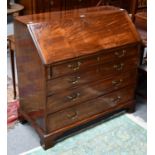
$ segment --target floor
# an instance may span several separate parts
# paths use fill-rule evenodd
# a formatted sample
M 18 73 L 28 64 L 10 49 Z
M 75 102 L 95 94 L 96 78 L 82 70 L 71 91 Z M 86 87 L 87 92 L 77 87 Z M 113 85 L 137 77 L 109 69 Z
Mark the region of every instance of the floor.
M 29 124 L 27 124 L 23 125 L 19 123 L 12 129 L 8 130 L 8 131 L 7 137 L 8 155 L 17 155 L 23 152 L 27 151 L 36 147 L 40 146 L 40 141 L 38 136 L 34 130 Z M 131 115 L 142 120 L 142 121 L 146 123 L 147 121 L 147 105 L 146 100 L 138 96 L 137 95 L 136 104 L 136 112 L 132 114 Z M 10 59 L 9 52 L 8 55 L 8 61 L 7 72 L 9 77 L 11 77 Z M 12 34 L 13 32 L 13 24 L 10 22 L 8 22 L 8 34 Z

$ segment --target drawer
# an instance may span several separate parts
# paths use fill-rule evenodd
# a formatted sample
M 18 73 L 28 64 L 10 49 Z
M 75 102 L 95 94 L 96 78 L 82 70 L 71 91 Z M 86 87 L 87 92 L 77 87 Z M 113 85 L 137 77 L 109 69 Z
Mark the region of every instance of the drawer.
M 106 54 L 102 54 L 98 56 L 97 57 L 98 62 L 101 63 L 105 63 L 109 61 L 115 61 L 120 60 L 125 58 L 134 57 L 139 57 L 139 55 L 138 48 L 136 46 L 132 46 L 134 47 L 123 48 L 111 51 L 112 52 L 107 52 Z
M 50 74 L 52 74 L 52 78 L 54 78 L 64 75 L 78 72 L 85 69 L 85 70 L 89 68 L 91 66 L 97 64 L 97 62 L 96 55 L 95 57 L 91 57 L 86 59 L 79 59 L 70 61 L 62 64 L 56 65 L 53 66 L 51 70 L 52 70 Z
M 54 131 L 75 123 L 82 120 L 89 118 L 94 115 L 107 111 L 111 108 L 114 108 L 119 105 L 130 100 L 133 100 L 134 96 L 134 89 L 127 87 L 125 88 L 120 90 L 106 95 L 102 96 L 90 101 L 72 107 L 58 112 L 53 114 L 50 114 L 47 118 L 47 124 L 48 132 L 50 132 Z
M 104 64 L 100 64 L 98 68 L 98 72 L 104 76 L 106 76 L 112 74 L 120 74 L 124 72 L 128 71 L 134 68 L 138 68 L 137 67 L 139 63 L 139 58 L 135 57 L 129 57 L 131 58 L 123 59 L 119 60 Z
M 126 58 L 126 59 L 132 57 L 138 58 L 138 52 L 137 47 L 133 46 L 134 47 L 123 48 L 116 50 L 112 50 L 101 52 L 100 53 L 93 56 L 91 56 L 87 58 L 83 58 L 74 60 L 64 63 L 56 65 L 54 65 L 48 68 L 48 72 L 49 78 L 47 79 L 53 79 L 64 75 L 76 73 L 82 71 L 87 70 L 93 66 L 100 64 L 104 64 L 109 62 L 110 63 L 116 61 L 120 61 Z M 103 53 L 105 54 L 102 54 Z
M 55 112 L 76 104 L 82 103 L 88 100 L 95 98 L 99 96 L 107 93 L 114 90 L 125 87 L 125 86 L 130 85 L 136 82 L 136 74 L 132 74 L 132 72 L 130 72 L 116 76 L 111 77 L 106 79 L 101 79 L 95 82 L 84 85 L 85 86 L 81 85 L 82 86 L 71 90 L 67 90 L 63 91 L 60 93 L 53 94 L 52 96 L 48 97 L 47 104 L 48 113 L 50 113 Z

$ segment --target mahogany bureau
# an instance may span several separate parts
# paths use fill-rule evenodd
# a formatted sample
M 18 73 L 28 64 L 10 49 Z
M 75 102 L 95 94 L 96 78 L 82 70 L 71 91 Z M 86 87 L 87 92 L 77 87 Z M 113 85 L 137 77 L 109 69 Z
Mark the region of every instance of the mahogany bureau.
M 139 52 L 140 38 L 133 24 L 126 11 L 113 7 L 103 7 L 98 7 L 60 12 L 45 13 L 18 17 L 15 20 L 15 41 L 18 77 L 19 86 L 20 108 L 19 112 L 21 121 L 28 120 L 40 135 L 42 146 L 47 149 L 54 145 L 58 138 L 65 133 L 75 128 L 97 119 L 124 109 L 129 112 L 133 112 L 135 107 L 134 99 L 137 75 L 137 67 L 139 63 Z

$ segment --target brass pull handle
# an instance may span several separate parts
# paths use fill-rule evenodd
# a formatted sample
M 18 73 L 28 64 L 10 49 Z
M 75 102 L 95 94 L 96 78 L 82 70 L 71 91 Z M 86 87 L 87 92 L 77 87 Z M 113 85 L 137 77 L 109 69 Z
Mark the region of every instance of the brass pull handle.
M 81 64 L 82 63 L 78 61 L 77 64 L 68 64 L 68 68 L 70 68 L 74 70 L 75 71 L 79 69 Z
M 120 101 L 121 100 L 121 96 L 117 96 L 116 98 L 112 98 L 111 101 L 114 103 L 116 103 Z
M 121 51 L 123 52 L 115 52 L 115 55 L 119 57 L 120 58 L 124 56 L 126 52 L 126 50 Z
M 67 116 L 68 118 L 73 120 L 78 116 L 78 112 L 76 111 L 72 114 L 67 114 Z
M 74 77 L 73 79 L 69 79 L 69 82 L 73 84 L 73 85 L 78 83 L 80 78 L 81 77 Z
M 112 82 L 112 85 L 116 86 L 120 85 L 123 80 L 121 79 L 117 80 L 113 80 Z
M 73 101 L 79 97 L 80 95 L 80 93 L 75 93 L 69 96 L 67 96 L 68 99 L 72 101 Z
M 112 66 L 117 70 L 118 70 L 118 71 L 123 69 L 124 63 L 122 63 L 120 64 Z

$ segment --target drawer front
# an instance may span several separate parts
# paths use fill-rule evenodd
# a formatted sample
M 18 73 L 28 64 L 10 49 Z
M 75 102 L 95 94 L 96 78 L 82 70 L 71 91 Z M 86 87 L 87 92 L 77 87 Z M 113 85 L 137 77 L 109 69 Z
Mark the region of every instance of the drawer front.
M 91 102 L 86 102 L 82 104 L 77 105 L 59 112 L 52 114 L 47 117 L 47 124 L 48 132 L 51 132 L 56 130 L 67 126 L 68 125 L 73 124 L 79 121 L 83 120 L 92 116 L 103 112 L 109 109 L 109 108 L 113 108 L 124 102 L 126 102 L 133 99 L 134 97 L 134 90 L 131 88 L 125 88 L 120 90 L 101 97 L 95 99 L 90 101 Z
M 106 54 L 102 54 L 98 56 L 97 57 L 97 61 L 100 63 L 104 63 L 110 61 L 115 61 L 126 58 L 133 57 L 138 57 L 138 48 L 134 46 L 133 47 L 123 48 L 116 50 L 115 50 L 111 52 L 107 52 Z
M 130 58 L 129 58 L 125 60 L 122 59 L 122 60 L 110 62 L 111 63 L 101 64 L 99 65 L 98 72 L 102 73 L 103 76 L 106 76 L 112 74 L 121 74 L 123 72 L 131 70 L 133 68 L 137 68 L 137 67 L 139 63 L 139 61 L 137 57 L 132 57 Z
M 95 82 L 88 84 L 87 84 L 84 86 L 78 87 L 74 89 L 70 90 L 66 90 L 60 93 L 54 94 L 48 98 L 47 106 L 48 112 L 49 113 L 55 112 L 73 105 L 85 102 L 86 101 L 95 98 L 99 96 L 107 93 L 113 90 L 118 90 L 116 89 L 122 88 L 128 85 L 131 85 L 136 82 L 136 74 L 131 74 L 134 72 L 131 72 L 123 74 L 120 75 L 105 79 L 99 80 Z
M 54 65 L 50 70 L 51 73 L 49 73 L 51 76 L 51 78 L 54 78 L 68 74 L 76 73 L 85 70 L 87 70 L 93 66 L 97 64 L 102 64 L 115 61 L 120 61 L 124 59 L 124 58 L 135 57 L 137 58 L 138 56 L 138 51 L 136 47 L 131 47 L 127 48 L 122 48 L 117 50 L 105 51 L 104 50 L 104 54 L 98 54 L 94 56 L 90 56 L 89 58 L 75 60 L 65 63 L 57 65 Z
M 97 64 L 97 60 L 96 57 L 92 57 L 90 58 L 84 59 L 74 60 L 63 64 L 57 65 L 52 67 L 52 78 L 54 78 L 64 75 L 78 72 L 85 69 L 85 70 L 89 68 L 87 67 L 89 67 L 93 65 Z

